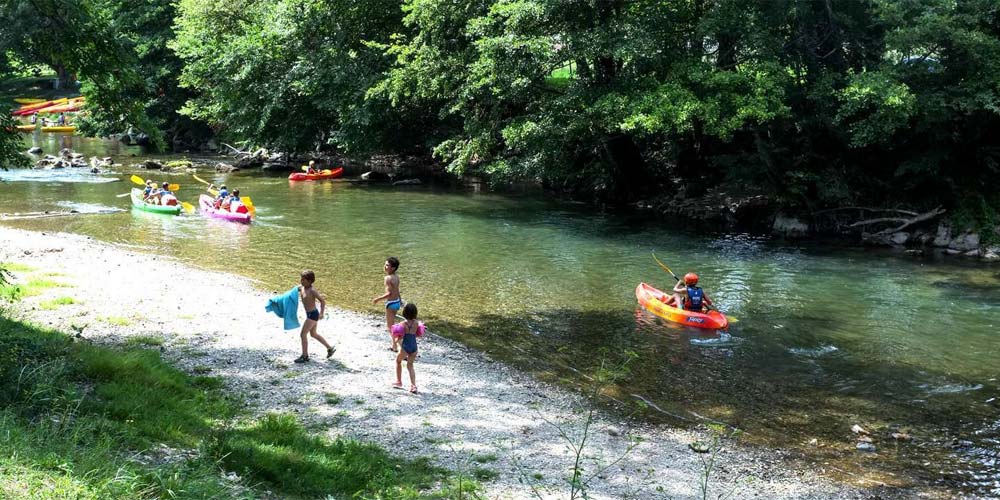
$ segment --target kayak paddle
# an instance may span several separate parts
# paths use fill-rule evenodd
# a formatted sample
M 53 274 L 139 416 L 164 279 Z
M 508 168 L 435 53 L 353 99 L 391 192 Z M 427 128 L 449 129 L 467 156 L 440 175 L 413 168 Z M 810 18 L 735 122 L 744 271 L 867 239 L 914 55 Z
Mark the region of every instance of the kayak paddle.
M 181 204 L 185 212 L 191 214 L 189 213 L 194 213 L 195 209 L 195 208 L 191 203 L 185 202 L 181 202 Z
M 651 252 L 653 258 L 659 265 L 662 268 L 667 272 L 672 275 L 675 280 L 681 281 L 672 270 L 663 263 L 655 256 L 655 252 Z M 732 323 L 737 323 L 738 319 L 734 316 L 726 315 L 726 318 Z M 714 309 L 718 311 L 718 309 L 706 303 L 705 306 L 710 310 Z
M 195 175 L 193 175 L 194 179 L 208 186 L 207 191 L 213 196 L 218 196 L 219 192 L 216 190 L 210 187 L 214 185 L 213 184 L 208 182 L 203 179 L 202 179 Z
M 145 181 L 140 177 L 136 175 L 132 175 L 130 178 L 131 181 L 136 184 L 141 186 L 145 186 Z M 180 189 L 179 184 L 168 184 L 168 190 L 172 191 L 176 191 Z
M 663 263 L 655 256 L 655 252 L 651 252 L 653 258 L 659 265 L 662 268 L 667 272 L 672 275 L 675 280 L 680 281 L 682 281 L 673 272 L 672 270 Z

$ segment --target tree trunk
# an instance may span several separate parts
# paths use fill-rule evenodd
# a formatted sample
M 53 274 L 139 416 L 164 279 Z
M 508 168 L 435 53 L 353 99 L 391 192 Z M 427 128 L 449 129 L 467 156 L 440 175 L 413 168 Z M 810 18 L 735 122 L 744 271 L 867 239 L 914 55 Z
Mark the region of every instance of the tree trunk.
M 54 84 L 54 89 L 62 89 L 71 87 L 75 80 L 75 76 L 68 71 L 66 67 L 60 64 L 53 65 L 53 68 L 56 72 L 57 78 Z

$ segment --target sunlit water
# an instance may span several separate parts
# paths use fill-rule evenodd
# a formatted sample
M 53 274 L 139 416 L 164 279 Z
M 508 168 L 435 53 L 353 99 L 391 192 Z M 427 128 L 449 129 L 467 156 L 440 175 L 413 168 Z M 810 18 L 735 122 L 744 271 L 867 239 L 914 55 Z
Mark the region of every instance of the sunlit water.
M 0 212 L 125 209 L 117 213 L 5 222 L 12 227 L 75 233 L 255 278 L 267 290 L 282 291 L 294 285 L 304 267 L 317 271 L 317 286 L 337 306 L 382 314 L 370 300 L 381 293 L 382 263 L 387 255 L 399 256 L 403 298 L 416 304 L 432 330 L 460 340 L 549 379 L 584 385 L 601 361 L 617 362 L 627 350 L 638 354 L 627 377 L 607 394 L 646 418 L 684 424 L 718 421 L 746 430 L 746 440 L 802 451 L 804 458 L 905 485 L 907 477 L 983 495 L 1000 495 L 998 360 L 1000 356 L 1000 268 L 950 260 L 925 262 L 889 252 L 785 246 L 745 235 L 680 233 L 636 214 L 601 214 L 592 208 L 538 199 L 415 187 L 372 186 L 345 182 L 289 183 L 283 174 L 244 172 L 221 176 L 205 171 L 202 176 L 240 188 L 258 206 L 258 219 L 250 226 L 192 216 L 173 217 L 128 210 L 128 177 L 135 169 L 117 168 L 112 176 L 78 172 L 0 171 Z M 653 250 L 677 272 L 696 270 L 720 309 L 739 319 L 726 334 L 691 330 L 658 319 L 638 309 L 633 289 L 642 280 L 667 288 L 671 281 L 649 256 Z M 142 151 L 75 138 L 73 148 L 101 156 L 108 146 L 122 163 Z M 190 176 L 139 173 L 181 184 L 180 199 L 196 204 L 200 186 Z M 856 451 L 853 423 L 874 430 L 876 455 Z M 898 430 L 912 435 L 914 440 L 896 443 L 888 435 Z M 42 147 L 58 149 L 63 144 L 53 140 Z

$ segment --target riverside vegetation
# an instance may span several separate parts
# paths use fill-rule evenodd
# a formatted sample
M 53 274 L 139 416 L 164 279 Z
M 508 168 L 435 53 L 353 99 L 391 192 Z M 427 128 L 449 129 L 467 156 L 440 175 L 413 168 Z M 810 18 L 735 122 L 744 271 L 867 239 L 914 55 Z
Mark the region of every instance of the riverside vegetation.
M 66 333 L 50 330 L 13 318 L 6 305 L 0 312 L 0 384 L 7 389 L 0 394 L 0 497 L 9 498 L 256 498 L 272 494 L 314 497 L 333 494 L 369 498 L 464 498 L 480 490 L 475 482 L 431 465 L 427 459 L 400 460 L 377 446 L 347 439 L 329 440 L 311 435 L 293 415 L 271 413 L 258 420 L 247 419 L 240 403 L 222 392 L 220 378 L 188 375 L 165 362 L 157 349 L 94 345 Z M 0 292 L 8 304 L 39 283 L 22 287 L 10 284 L 11 269 L 30 271 L 23 266 L 0 265 Z
M 361 158 L 381 152 L 435 157 L 453 173 L 482 175 L 497 184 L 526 180 L 583 198 L 622 201 L 644 200 L 664 192 L 690 199 L 722 190 L 736 197 L 760 195 L 789 211 L 811 214 L 838 207 L 904 208 L 923 214 L 941 205 L 958 229 L 982 229 L 983 239 L 996 239 L 1000 146 L 994 130 L 1000 125 L 1000 14 L 991 0 L 937 0 L 849 2 L 786 0 L 771 1 L 533 0 L 379 0 L 370 2 L 302 0 L 231 1 L 13 0 L 0 5 L 0 21 L 13 36 L 0 37 L 0 76 L 23 75 L 35 68 L 52 69 L 66 85 L 79 78 L 89 108 L 79 130 L 98 135 L 133 127 L 148 133 L 158 148 L 189 147 L 215 137 L 234 143 L 292 152 L 333 151 Z M 0 126 L 0 156 L 16 158 L 10 135 Z

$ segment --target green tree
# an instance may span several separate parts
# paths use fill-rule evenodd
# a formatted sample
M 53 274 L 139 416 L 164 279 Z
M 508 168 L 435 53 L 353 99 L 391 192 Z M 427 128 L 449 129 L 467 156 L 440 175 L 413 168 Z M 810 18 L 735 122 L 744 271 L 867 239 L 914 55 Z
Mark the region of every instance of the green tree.
M 134 52 L 129 50 L 115 31 L 106 11 L 101 9 L 102 5 L 92 0 L 10 0 L 0 4 L 0 20 L 7 35 L 0 37 L 0 53 L 13 52 L 22 60 L 46 64 L 56 70 L 63 85 L 75 79 L 82 82 L 82 92 L 89 98 L 86 107 L 87 113 L 80 122 L 82 133 L 96 134 L 123 130 L 129 126 L 133 126 L 149 134 L 157 145 L 163 146 L 162 135 L 146 113 L 144 103 L 144 81 L 139 73 Z
M 402 14 L 397 1 L 385 0 L 361 3 L 349 1 L 279 0 L 248 2 L 182 0 L 178 5 L 177 38 L 172 47 L 185 62 L 180 84 L 199 93 L 186 104 L 181 112 L 219 127 L 227 137 L 287 151 L 306 151 L 332 145 L 347 151 L 405 150 L 421 138 L 423 130 L 410 124 L 421 117 L 421 110 L 389 107 L 387 100 L 365 99 L 365 93 L 392 61 L 380 48 L 399 27 Z

